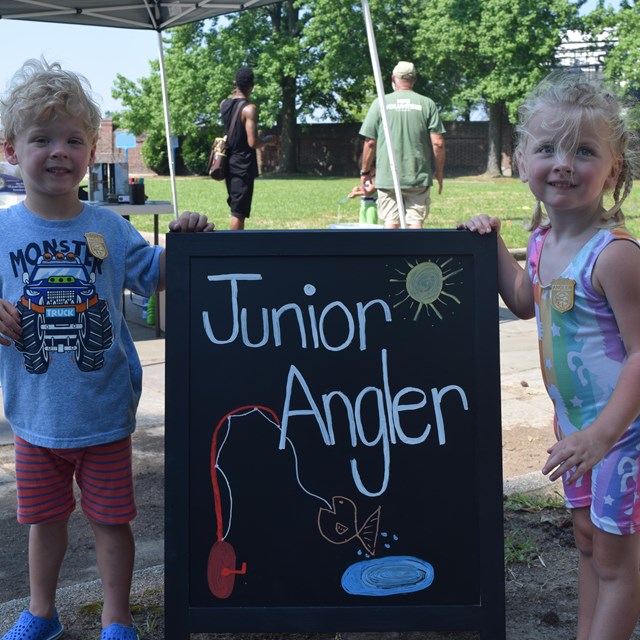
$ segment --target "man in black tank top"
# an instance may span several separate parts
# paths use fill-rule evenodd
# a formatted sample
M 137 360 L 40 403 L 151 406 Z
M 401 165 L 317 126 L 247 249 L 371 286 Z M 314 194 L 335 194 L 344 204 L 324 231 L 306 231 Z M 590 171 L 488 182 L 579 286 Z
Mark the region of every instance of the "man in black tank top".
M 257 106 L 249 101 L 254 85 L 254 77 L 252 69 L 248 67 L 241 67 L 236 74 L 233 92 L 230 97 L 222 101 L 220 107 L 221 118 L 227 133 L 232 127 L 232 120 L 237 119 L 228 141 L 228 171 L 225 179 L 228 196 L 227 200 L 231 213 L 231 230 L 242 230 L 245 226 L 245 219 L 250 216 L 254 182 L 258 174 L 258 167 L 256 150 L 275 142 L 274 136 L 259 137 L 257 128 L 258 116 Z

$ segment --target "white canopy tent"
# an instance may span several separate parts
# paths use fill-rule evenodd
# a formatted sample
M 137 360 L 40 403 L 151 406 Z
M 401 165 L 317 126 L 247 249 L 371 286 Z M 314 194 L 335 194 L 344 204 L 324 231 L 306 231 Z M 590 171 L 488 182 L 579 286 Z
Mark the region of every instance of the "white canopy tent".
M 204 0 L 188 2 L 181 0 L 0 0 L 0 19 L 25 20 L 83 25 L 152 30 L 157 31 L 165 124 L 165 129 L 172 189 L 174 215 L 178 216 L 178 208 L 175 178 L 175 165 L 172 150 L 170 117 L 163 47 L 161 32 L 165 29 L 205 19 L 271 4 L 278 0 Z M 384 105 L 384 93 L 368 0 L 361 0 L 365 19 L 378 96 Z M 404 228 L 404 215 L 393 150 L 389 143 L 389 154 L 396 193 L 400 205 L 401 223 Z M 388 123 L 385 110 L 381 109 L 384 131 L 389 142 Z

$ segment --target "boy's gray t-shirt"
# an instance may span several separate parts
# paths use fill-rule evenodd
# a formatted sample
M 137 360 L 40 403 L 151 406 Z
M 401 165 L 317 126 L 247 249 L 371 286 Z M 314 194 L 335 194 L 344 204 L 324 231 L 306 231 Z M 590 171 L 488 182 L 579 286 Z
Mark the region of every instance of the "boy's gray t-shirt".
M 0 212 L 0 297 L 21 309 L 23 334 L 17 345 L 0 346 L 0 375 L 6 416 L 16 434 L 32 444 L 53 448 L 83 447 L 115 441 L 130 435 L 135 427 L 135 415 L 142 388 L 142 368 L 123 314 L 123 293 L 126 288 L 145 297 L 152 295 L 158 284 L 161 248 L 151 246 L 130 223 L 112 210 L 87 204 L 76 218 L 62 221 L 47 220 L 35 215 L 21 203 Z

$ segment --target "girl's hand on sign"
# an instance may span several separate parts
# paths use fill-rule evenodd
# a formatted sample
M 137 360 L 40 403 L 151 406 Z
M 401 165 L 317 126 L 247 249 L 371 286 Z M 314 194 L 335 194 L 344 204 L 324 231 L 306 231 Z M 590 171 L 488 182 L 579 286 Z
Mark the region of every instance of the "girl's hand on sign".
M 463 223 L 457 223 L 455 228 L 459 230 L 466 229 L 482 234 L 490 233 L 493 231 L 499 232 L 502 225 L 498 217 L 491 217 L 485 214 L 480 214 Z

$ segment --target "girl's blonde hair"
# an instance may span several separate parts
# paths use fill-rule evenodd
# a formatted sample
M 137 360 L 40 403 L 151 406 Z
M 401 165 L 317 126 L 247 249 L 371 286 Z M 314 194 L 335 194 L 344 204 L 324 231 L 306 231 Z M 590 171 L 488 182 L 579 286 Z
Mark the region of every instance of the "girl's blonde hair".
M 533 117 L 545 114 L 544 127 L 555 133 L 554 147 L 566 156 L 574 154 L 578 146 L 581 126 L 585 119 L 597 122 L 610 146 L 614 158 L 622 158 L 620 173 L 612 194 L 614 205 L 602 215 L 602 226 L 611 227 L 624 225 L 624 216 L 621 207 L 631 190 L 634 178 L 640 175 L 640 160 L 638 134 L 627 123 L 623 107 L 619 99 L 600 82 L 588 79 L 586 75 L 578 70 L 558 71 L 551 73 L 532 91 L 519 108 L 519 122 L 516 129 L 518 140 L 515 153 L 520 162 L 532 138 L 530 127 Z M 528 229 L 532 231 L 538 227 L 545 227 L 550 224 L 540 201 L 537 201 Z
M 20 132 L 28 126 L 46 122 L 59 115 L 78 119 L 90 138 L 92 145 L 98 141 L 101 121 L 100 108 L 94 100 L 89 82 L 84 76 L 62 69 L 58 63 L 49 64 L 44 60 L 31 59 L 26 61 L 13 77 L 6 93 L 0 100 L 0 118 L 6 141 L 13 143 Z

